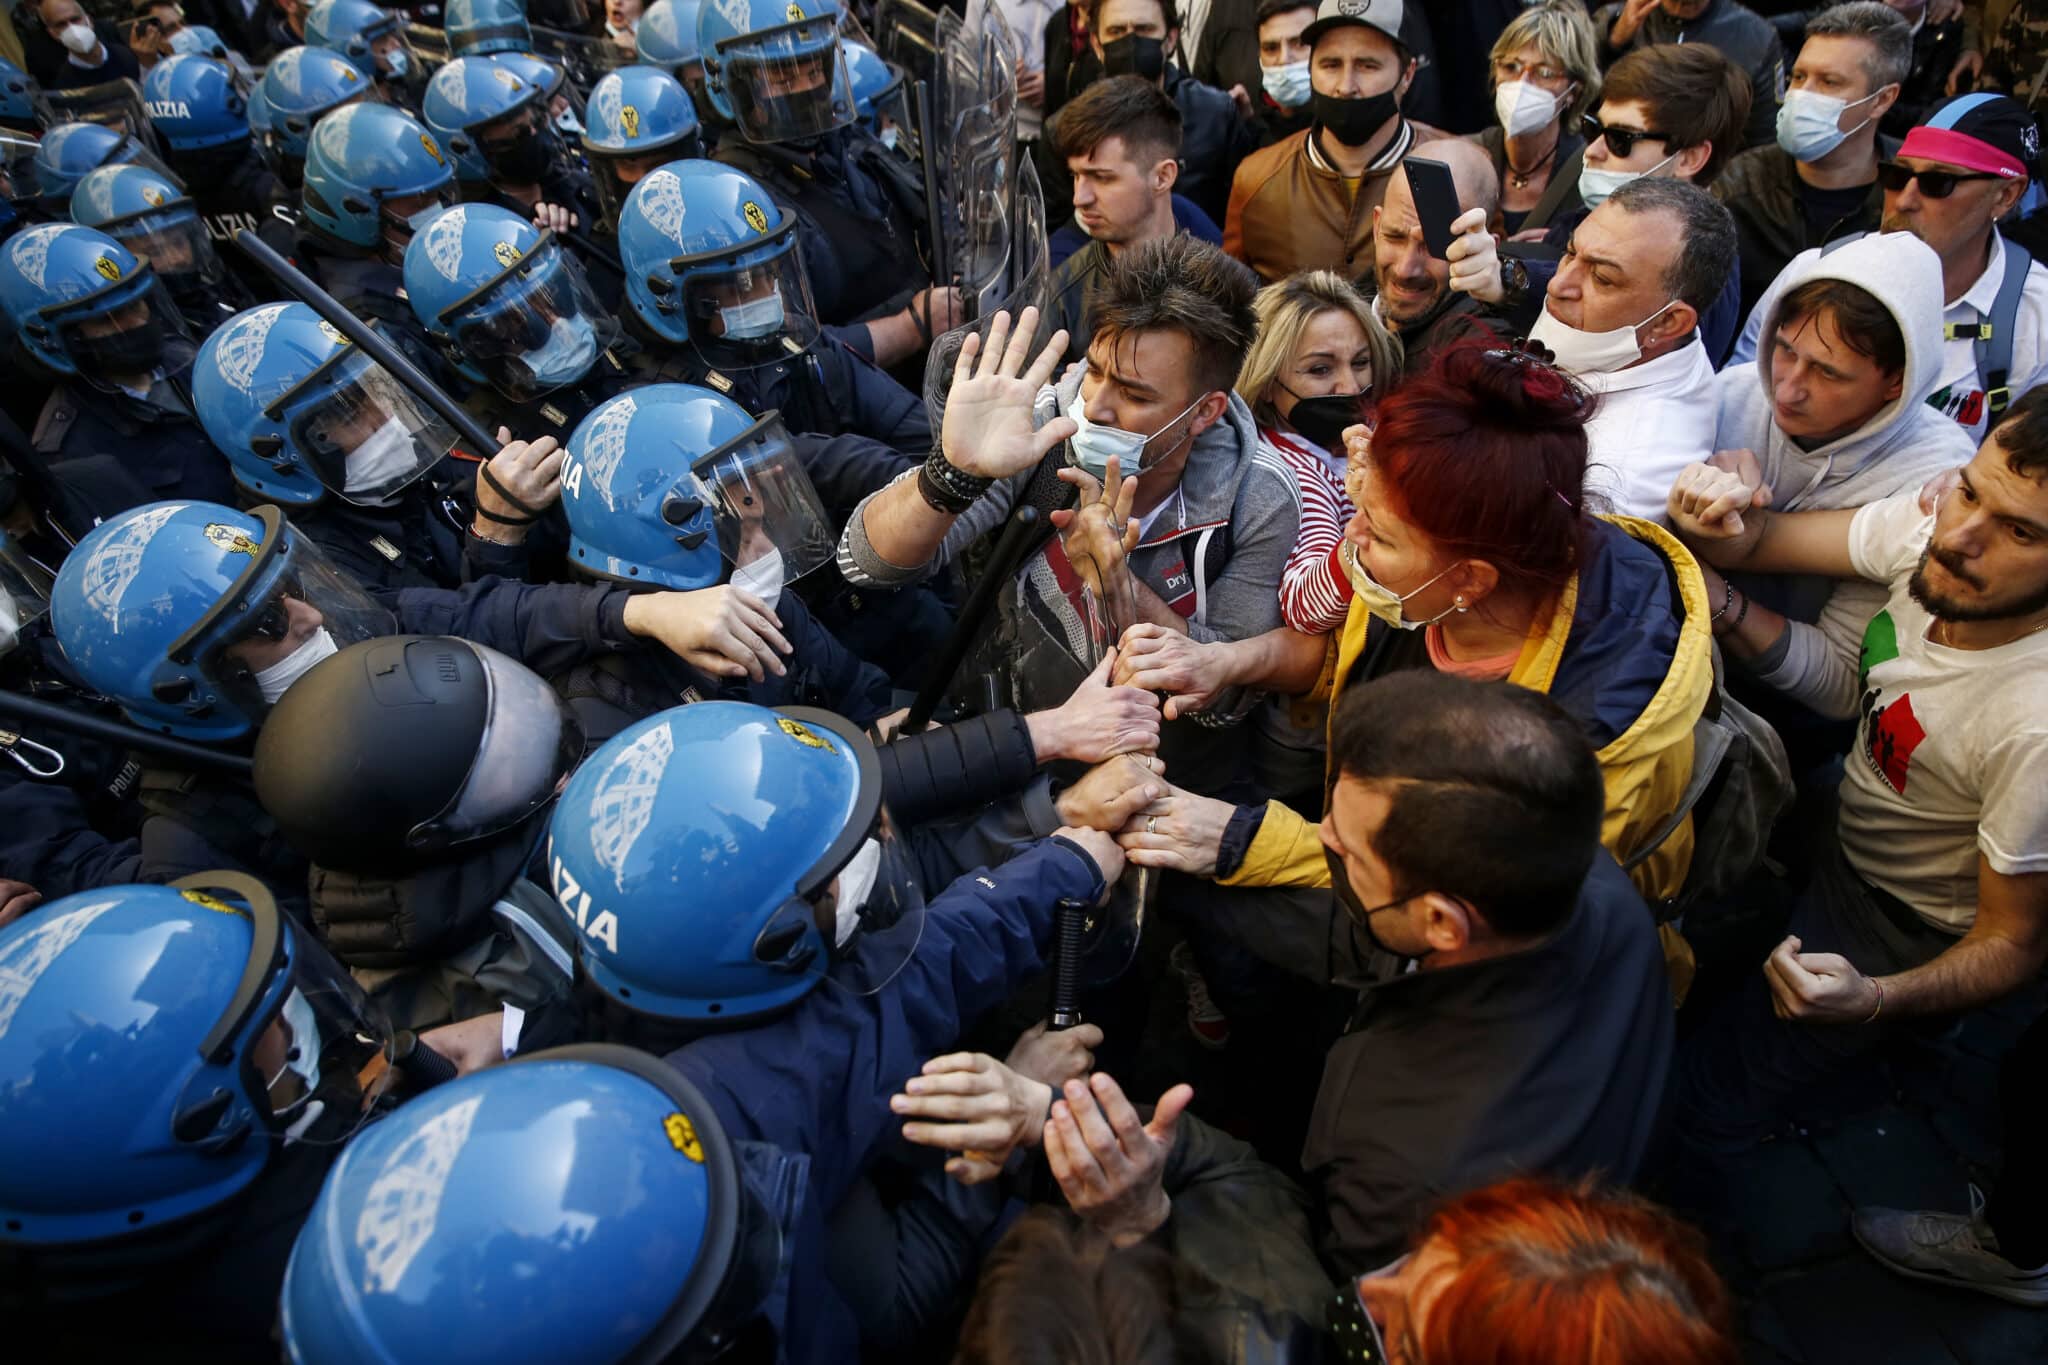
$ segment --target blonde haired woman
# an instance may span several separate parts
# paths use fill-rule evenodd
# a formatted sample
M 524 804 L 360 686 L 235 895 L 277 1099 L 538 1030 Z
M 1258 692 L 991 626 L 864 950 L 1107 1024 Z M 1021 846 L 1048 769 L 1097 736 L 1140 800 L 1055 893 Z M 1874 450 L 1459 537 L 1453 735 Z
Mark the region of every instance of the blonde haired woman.
M 1375 381 L 1390 386 L 1402 372 L 1401 344 L 1374 315 L 1367 300 L 1338 274 L 1326 271 L 1303 271 L 1263 288 L 1253 301 L 1259 329 L 1240 371 L 1236 390 L 1251 409 L 1264 439 L 1295 473 L 1303 505 L 1297 544 L 1279 585 L 1283 617 L 1297 630 L 1311 634 L 1327 633 L 1343 621 L 1352 595 L 1349 580 L 1334 558 L 1354 509 L 1344 487 L 1345 454 L 1341 434 L 1346 427 L 1370 421 Z
M 1492 158 L 1500 178 L 1502 215 L 1508 232 L 1513 234 L 1542 199 L 1559 166 L 1569 162 L 1584 141 L 1576 132 L 1581 116 L 1597 104 L 1601 85 L 1598 48 L 1592 24 L 1579 0 L 1549 0 L 1518 14 L 1504 29 L 1491 50 L 1489 82 L 1494 92 L 1497 124 L 1474 137 Z

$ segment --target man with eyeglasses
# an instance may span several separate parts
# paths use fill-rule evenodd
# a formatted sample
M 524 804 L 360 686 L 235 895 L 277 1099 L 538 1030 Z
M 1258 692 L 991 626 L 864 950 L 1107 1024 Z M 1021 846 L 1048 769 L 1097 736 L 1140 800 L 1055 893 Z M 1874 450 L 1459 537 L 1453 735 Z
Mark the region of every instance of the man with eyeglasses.
M 1801 252 L 1876 227 L 1882 207 L 1876 166 L 1893 144 L 1879 135 L 1880 120 L 1896 100 L 1911 64 L 1912 34 L 1906 21 L 1879 0 L 1855 0 L 1824 11 L 1810 22 L 1777 123 L 1776 145 L 1752 148 L 1736 158 L 1713 190 L 1735 215 L 1741 240 L 1742 302 L 1747 312 L 1790 260 Z
M 1940 384 L 1927 400 L 1979 441 L 2004 410 L 2048 374 L 2048 271 L 1997 229 L 2026 195 L 2038 168 L 2039 130 L 2027 107 L 2006 96 L 1978 92 L 1950 99 L 1907 135 L 1898 155 L 1878 168 L 1884 203 L 1880 231 L 1910 233 L 1933 247 L 1942 260 L 1945 342 L 1940 360 Z M 1775 283 L 1751 316 L 1736 350 L 1737 358 L 1753 358 L 1764 317 L 1782 287 Z

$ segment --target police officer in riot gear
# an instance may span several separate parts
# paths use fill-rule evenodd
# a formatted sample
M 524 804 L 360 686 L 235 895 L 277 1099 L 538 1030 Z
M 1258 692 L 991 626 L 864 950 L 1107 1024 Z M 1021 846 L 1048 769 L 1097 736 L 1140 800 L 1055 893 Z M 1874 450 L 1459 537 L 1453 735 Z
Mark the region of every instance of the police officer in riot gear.
M 887 150 L 904 155 L 909 149 L 902 140 L 913 127 L 909 112 L 905 73 L 862 43 L 841 39 L 842 59 L 846 64 L 857 113 L 862 123 Z
M 930 447 L 932 433 L 922 402 L 832 333 L 821 336 L 798 220 L 749 175 L 716 162 L 683 161 L 647 172 L 627 195 L 618 232 L 631 322 L 645 345 L 635 367 L 652 379 L 702 384 L 728 394 L 754 413 L 778 409 L 792 430 L 829 435 L 852 431 L 917 458 Z
M 166 159 L 195 202 L 208 233 L 218 241 L 231 240 L 237 230 L 260 228 L 282 191 L 253 145 L 245 85 L 228 64 L 208 56 L 177 54 L 153 65 L 143 82 L 146 106 L 153 126 L 166 147 Z
M 648 172 L 665 163 L 702 157 L 700 126 L 695 106 L 678 79 L 659 68 L 642 65 L 607 73 L 594 87 L 586 109 L 586 125 L 582 142 L 590 167 L 605 230 L 616 236 L 623 204 L 630 191 Z
M 97 123 L 75 122 L 52 127 L 41 139 L 35 162 L 41 207 L 53 217 L 64 217 L 72 189 L 87 172 L 102 165 L 136 163 L 170 175 L 169 167 L 137 137 Z
M 10 61 L 0 57 L 0 129 L 37 135 L 56 121 L 48 103 L 34 79 Z
M 556 128 L 547 86 L 535 78 L 539 65 L 505 55 L 457 57 L 434 74 L 423 105 L 429 124 L 439 131 L 472 176 L 478 165 L 484 170 L 490 198 L 560 230 L 595 223 L 599 215 L 589 175 L 572 159 Z M 471 197 L 484 187 L 472 184 Z
M 531 53 L 535 47 L 523 0 L 450 0 L 443 12 L 443 24 L 451 55 L 457 57 L 507 52 Z
M 172 180 L 141 165 L 117 165 L 98 168 L 82 179 L 71 197 L 70 212 L 75 222 L 100 230 L 149 263 L 191 325 L 202 333 L 256 301 L 238 277 L 229 273 L 196 203 Z
M 377 98 L 374 83 L 343 55 L 311 46 L 297 46 L 280 53 L 266 67 L 256 95 L 251 100 L 251 131 L 266 162 L 287 189 L 295 192 L 303 185 L 304 167 L 313 126 L 327 113 L 346 104 Z
M 422 1031 L 513 1005 L 525 1013 L 567 1008 L 573 935 L 546 892 L 528 880 L 560 784 L 583 754 L 583 738 L 567 708 L 539 676 L 494 650 L 450 637 L 394 636 L 353 645 L 313 669 L 273 709 L 255 746 L 255 793 L 286 838 L 312 864 L 308 882 L 312 920 L 339 959 L 358 971 L 373 1000 L 399 1025 Z
M 31 438 L 35 468 L 22 471 L 40 483 L 42 509 L 72 536 L 81 535 L 101 518 L 153 499 L 176 496 L 227 500 L 234 494 L 229 470 L 195 421 L 191 395 L 193 348 L 183 317 L 150 264 L 101 231 L 67 223 L 35 225 L 0 243 L 0 307 L 19 350 L 55 384 Z
M 697 108 L 700 123 L 711 129 L 725 126 L 704 93 L 704 67 L 697 45 L 698 8 L 702 0 L 655 0 L 643 12 L 635 34 L 637 63 L 663 68 L 683 84 Z
M 390 102 L 416 108 L 417 100 L 411 93 L 414 75 L 411 52 L 404 39 L 402 13 L 364 0 L 320 0 L 309 12 L 306 23 L 306 45 L 336 52 L 351 61 L 364 77 L 378 82 Z

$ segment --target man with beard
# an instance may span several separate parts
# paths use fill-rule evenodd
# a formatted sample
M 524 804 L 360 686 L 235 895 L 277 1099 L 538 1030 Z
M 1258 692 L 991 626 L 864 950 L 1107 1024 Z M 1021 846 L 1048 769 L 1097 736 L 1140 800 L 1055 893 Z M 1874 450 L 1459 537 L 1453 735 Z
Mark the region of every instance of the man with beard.
M 1388 192 L 1395 167 L 1422 142 L 1448 137 L 1438 130 L 1403 118 L 1400 105 L 1416 76 L 1418 63 L 1400 39 L 1404 0 L 1322 0 L 1316 20 L 1301 32 L 1309 48 L 1311 127 L 1245 157 L 1233 179 L 1225 225 L 1224 247 L 1270 282 L 1301 269 L 1330 269 L 1354 280 L 1367 272 L 1374 211 Z
M 1838 841 L 1823 851 L 1784 938 L 1747 991 L 1728 998 L 1682 1062 L 1680 1130 L 1696 1141 L 1728 1148 L 1760 1135 L 1801 1092 L 1816 1089 L 1903 1022 L 1950 1016 L 1989 1002 L 2035 979 L 2048 953 L 2048 667 L 2048 395 L 2038 390 L 2014 405 L 1928 515 L 1910 490 L 1853 510 L 1777 514 L 1754 505 L 1752 483 L 1724 470 L 1692 465 L 1673 488 L 1668 507 L 1675 529 L 1706 562 L 1720 567 L 1865 579 L 1890 591 L 1861 639 L 1859 725 L 1839 791 Z M 1785 628 L 1784 618 L 1755 605 L 1715 615 L 1714 632 L 1738 657 L 1767 647 Z

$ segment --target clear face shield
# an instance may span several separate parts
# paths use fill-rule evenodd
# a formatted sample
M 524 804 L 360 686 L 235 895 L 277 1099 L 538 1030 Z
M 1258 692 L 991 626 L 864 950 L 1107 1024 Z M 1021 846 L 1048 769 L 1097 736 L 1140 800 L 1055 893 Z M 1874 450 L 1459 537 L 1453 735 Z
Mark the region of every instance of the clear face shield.
M 550 113 L 550 100 L 538 92 L 532 99 L 498 119 L 469 130 L 469 135 L 495 178 L 517 184 L 536 184 L 548 175 L 560 152 L 561 143 Z
M 344 350 L 281 399 L 273 410 L 284 418 L 294 447 L 306 457 L 325 486 L 352 503 L 383 506 L 447 454 L 459 440 L 454 430 L 391 375 L 354 347 Z
M 137 147 L 152 157 L 148 160 L 120 154 L 109 158 L 108 164 L 138 160 L 154 169 L 165 169 L 154 158 L 157 144 L 137 82 L 117 79 L 90 86 L 44 92 L 57 122 L 91 122 L 120 131 L 136 142 Z
M 581 380 L 618 335 L 618 324 L 600 305 L 579 263 L 555 244 L 551 231 L 523 258 L 516 259 L 503 273 L 448 309 L 442 318 L 467 357 L 492 385 L 516 402 L 524 402 Z
M 12 652 L 23 633 L 48 614 L 51 576 L 5 533 L 0 533 L 0 655 Z
M 251 542 L 234 528 L 220 525 L 218 544 L 249 556 L 249 563 L 233 588 L 169 651 L 174 662 L 191 662 L 221 695 L 258 723 L 292 683 L 324 659 L 350 645 L 396 632 L 396 620 L 275 508 L 266 506 L 253 513 L 266 527 L 260 543 Z
M 835 19 L 819 17 L 758 31 L 721 45 L 717 55 L 724 87 L 740 131 L 753 142 L 783 142 L 815 137 L 854 121 L 855 109 L 850 82 L 840 58 Z
M 0 131 L 0 197 L 18 208 L 29 204 L 41 194 L 41 188 L 35 160 L 40 143 L 34 138 L 11 132 Z
M 835 540 L 818 492 L 799 459 L 778 414 L 771 410 L 734 441 L 700 458 L 691 466 L 700 495 L 713 511 L 720 554 L 733 568 L 730 581 L 772 604 L 784 584 L 796 581 L 833 558 Z
M 180 357 L 170 354 L 175 348 L 187 355 L 192 344 L 189 326 L 163 282 L 145 262 L 140 273 L 103 291 L 45 310 L 58 333 L 59 342 L 84 379 L 106 391 L 146 392 L 159 370 L 178 363 Z
M 583 755 L 584 734 L 553 690 L 536 674 L 494 650 L 469 644 L 483 665 L 489 691 L 486 727 L 471 766 L 459 791 L 439 813 L 412 829 L 407 840 L 414 849 L 442 849 L 495 835 L 515 826 L 552 803 L 566 779 Z
M 226 282 L 226 269 L 196 209 L 188 202 L 104 225 L 102 229 L 147 262 L 182 308 L 204 303 L 218 297 Z
M 745 369 L 782 361 L 799 354 L 815 342 L 820 330 L 793 218 L 778 230 L 781 246 L 771 258 L 737 266 L 712 257 L 678 257 L 671 269 L 683 279 L 684 304 L 690 336 L 701 357 L 714 369 Z M 749 252 L 776 245 L 769 241 L 749 244 Z
M 597 199 L 605 222 L 615 232 L 621 216 L 625 200 L 632 190 L 650 171 L 674 161 L 699 158 L 705 153 L 701 133 L 694 133 L 664 146 L 636 154 L 619 155 L 586 150 L 585 155 Z

